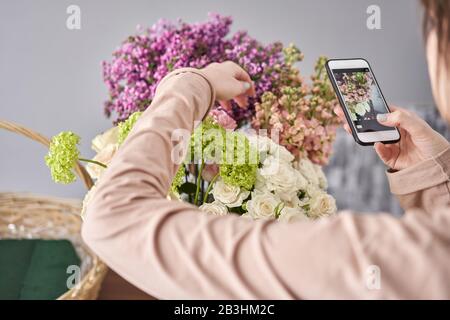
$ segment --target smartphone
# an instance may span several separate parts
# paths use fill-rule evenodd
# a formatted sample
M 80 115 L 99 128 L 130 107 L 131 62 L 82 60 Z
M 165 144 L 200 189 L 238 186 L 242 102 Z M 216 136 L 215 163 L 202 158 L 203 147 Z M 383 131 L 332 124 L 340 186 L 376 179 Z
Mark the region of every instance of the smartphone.
M 369 64 L 365 59 L 357 58 L 359 59 L 332 59 L 327 61 L 326 68 L 329 77 L 345 115 L 355 141 L 361 145 L 372 145 L 376 142 L 381 142 L 386 144 L 399 142 L 400 138 L 400 134 L 397 128 L 384 126 L 379 123 L 376 118 L 377 114 L 390 112 L 389 108 L 381 91 L 375 77 Z

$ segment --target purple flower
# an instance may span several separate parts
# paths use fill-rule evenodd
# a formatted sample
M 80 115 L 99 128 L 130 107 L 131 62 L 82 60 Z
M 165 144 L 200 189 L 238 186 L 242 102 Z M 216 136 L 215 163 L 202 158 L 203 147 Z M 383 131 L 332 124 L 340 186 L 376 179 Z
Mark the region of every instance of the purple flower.
M 281 70 L 285 65 L 281 43 L 274 43 L 265 46 L 251 37 L 245 32 L 238 32 L 228 38 L 232 18 L 210 13 L 207 22 L 190 24 L 180 21 L 173 23 L 165 20 L 161 20 L 143 32 L 129 37 L 114 51 L 112 60 L 108 62 L 103 62 L 103 77 L 109 91 L 110 98 L 105 104 L 105 112 L 108 117 L 114 113 L 117 115 L 115 122 L 126 120 L 133 112 L 145 110 L 151 103 L 157 86 L 163 77 L 172 70 L 183 67 L 201 68 L 213 62 L 221 62 L 227 60 L 231 60 L 242 66 L 250 75 L 254 82 L 257 95 L 256 99 L 251 99 L 248 109 L 242 109 L 233 103 L 231 116 L 239 123 L 249 122 L 254 112 L 254 105 L 263 93 L 279 86 L 281 80 L 276 70 Z

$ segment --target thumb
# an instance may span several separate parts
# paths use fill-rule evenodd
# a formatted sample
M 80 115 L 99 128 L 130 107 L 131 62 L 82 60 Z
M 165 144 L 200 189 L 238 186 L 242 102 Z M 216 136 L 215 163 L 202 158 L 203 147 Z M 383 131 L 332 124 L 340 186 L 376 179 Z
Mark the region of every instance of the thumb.
M 248 82 L 247 81 L 235 80 L 236 96 L 238 96 L 244 94 L 251 88 L 251 84 Z
M 391 113 L 377 114 L 377 121 L 381 124 L 385 126 L 402 128 L 412 134 L 417 133 L 423 132 L 425 130 L 429 127 L 427 123 L 420 118 L 409 112 L 402 109 L 398 109 Z

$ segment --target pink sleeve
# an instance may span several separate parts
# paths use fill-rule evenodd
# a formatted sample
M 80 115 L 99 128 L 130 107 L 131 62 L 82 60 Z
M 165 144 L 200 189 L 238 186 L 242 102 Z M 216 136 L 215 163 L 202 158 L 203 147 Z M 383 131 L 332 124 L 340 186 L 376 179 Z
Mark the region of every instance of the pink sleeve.
M 450 150 L 448 149 L 434 157 L 426 160 L 416 165 L 400 171 L 394 172 L 390 172 L 387 174 L 391 192 L 396 195 L 403 209 L 407 210 L 415 208 L 419 208 L 428 213 L 430 213 L 442 207 L 446 208 L 450 208 L 450 182 L 449 178 L 450 166 Z
M 194 120 L 201 120 L 214 100 L 214 94 L 206 77 L 196 70 L 178 70 L 163 81 L 150 108 L 141 117 L 104 174 L 88 207 L 82 233 L 87 244 L 114 270 L 134 285 L 159 298 L 214 299 L 243 298 L 247 299 L 336 298 L 450 298 L 450 259 L 448 249 L 450 242 L 450 211 L 448 207 L 434 213 L 431 217 L 419 209 L 413 209 L 400 220 L 386 214 L 372 215 L 358 215 L 342 213 L 332 218 L 314 222 L 297 222 L 289 224 L 265 221 L 251 221 L 232 215 L 219 217 L 205 214 L 192 205 L 169 200 L 165 197 L 176 168 L 171 159 L 171 134 L 174 129 L 193 129 Z M 378 266 L 380 271 L 380 289 L 371 285 L 373 266 Z

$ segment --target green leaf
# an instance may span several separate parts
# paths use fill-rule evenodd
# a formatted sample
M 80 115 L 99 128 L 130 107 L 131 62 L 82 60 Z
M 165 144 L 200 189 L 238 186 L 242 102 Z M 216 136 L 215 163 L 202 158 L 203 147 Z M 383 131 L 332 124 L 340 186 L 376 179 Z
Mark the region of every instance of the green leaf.
M 242 206 L 241 207 L 237 207 L 229 208 L 229 211 L 233 213 L 235 213 L 241 215 L 247 212 L 246 211 L 246 210 L 243 209 Z
M 306 191 L 302 190 L 299 190 L 297 194 L 297 195 L 300 200 L 304 199 L 306 195 Z
M 280 217 L 281 213 L 281 212 L 283 209 L 285 205 L 283 202 L 280 202 L 276 207 L 274 211 L 275 217 L 277 220 Z
M 179 192 L 182 193 L 191 194 L 195 194 L 196 190 L 196 184 L 189 182 L 184 182 L 179 188 Z

